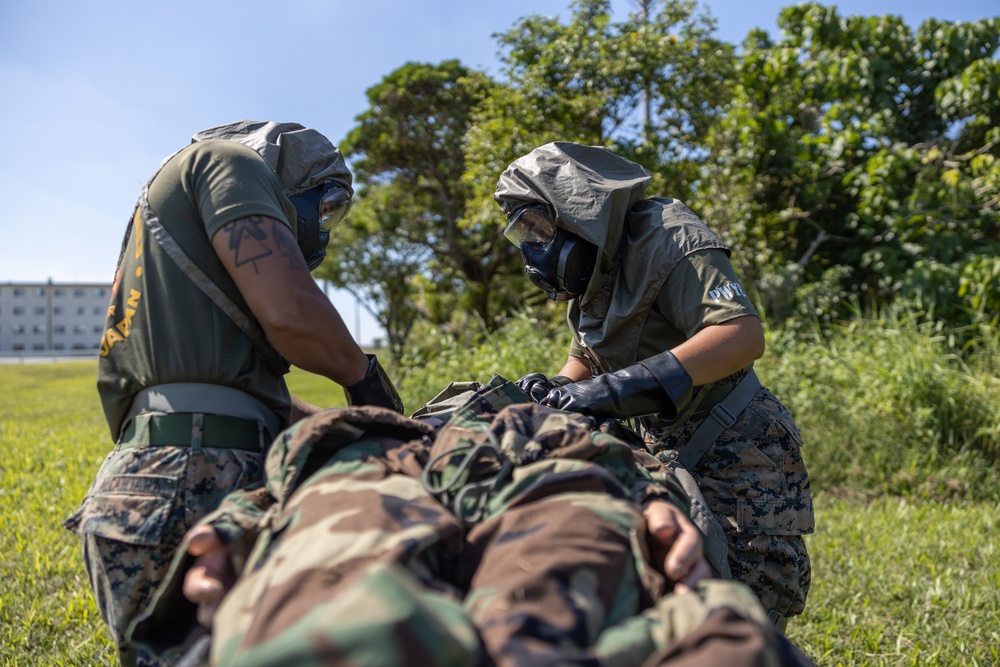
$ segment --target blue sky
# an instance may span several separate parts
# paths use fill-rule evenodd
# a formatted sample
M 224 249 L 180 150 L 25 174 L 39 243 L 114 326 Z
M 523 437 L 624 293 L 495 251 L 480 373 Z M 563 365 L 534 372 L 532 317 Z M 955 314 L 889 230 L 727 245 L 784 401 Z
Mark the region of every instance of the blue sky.
M 163 157 L 187 143 L 192 134 L 207 127 L 244 118 L 293 121 L 319 129 L 337 143 L 366 108 L 365 90 L 408 61 L 435 63 L 455 57 L 465 65 L 497 73 L 496 45 L 490 35 L 509 29 L 519 17 L 534 14 L 568 16 L 569 0 L 511 0 L 495 3 L 461 0 L 286 0 L 281 3 L 221 0 L 146 2 L 112 0 L 5 0 L 0 6 L 0 119 L 5 153 L 0 160 L 0 282 L 54 281 L 110 281 L 123 231 L 140 188 Z M 971 20 L 1000 14 L 996 0 L 912 1 L 884 2 L 849 0 L 835 3 L 841 14 L 899 14 L 914 27 L 926 18 Z M 705 3 L 718 21 L 718 37 L 738 44 L 754 26 L 775 34 L 778 10 L 792 3 L 767 0 L 711 0 Z M 364 343 L 381 334 L 376 324 L 343 293 L 333 298 L 352 331 Z M 623 14 L 636 10 L 636 0 L 612 0 L 615 11 Z

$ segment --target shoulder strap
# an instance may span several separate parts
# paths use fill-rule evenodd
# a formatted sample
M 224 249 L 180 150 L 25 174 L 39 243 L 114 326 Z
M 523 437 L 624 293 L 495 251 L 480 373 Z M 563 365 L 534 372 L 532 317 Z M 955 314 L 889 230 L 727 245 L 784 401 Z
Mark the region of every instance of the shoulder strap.
M 151 235 L 167 255 L 195 285 L 213 301 L 249 338 L 269 369 L 276 374 L 285 375 L 291 366 L 266 339 L 262 331 L 250 319 L 183 251 L 159 220 L 148 204 L 148 183 L 141 193 L 138 206 L 142 219 L 147 225 Z
M 141 203 L 148 190 L 149 185 L 169 161 L 183 149 L 180 149 L 163 159 L 144 187 L 139 200 L 136 204 L 126 226 L 125 233 L 123 238 L 117 263 L 114 278 L 116 283 L 119 277 L 118 272 L 121 266 L 131 235 L 136 216 L 139 212 Z
M 761 387 L 760 382 L 752 368 L 730 393 L 716 405 L 688 441 L 680 450 L 677 461 L 688 470 L 693 469 L 724 430 L 732 425 L 751 401 Z

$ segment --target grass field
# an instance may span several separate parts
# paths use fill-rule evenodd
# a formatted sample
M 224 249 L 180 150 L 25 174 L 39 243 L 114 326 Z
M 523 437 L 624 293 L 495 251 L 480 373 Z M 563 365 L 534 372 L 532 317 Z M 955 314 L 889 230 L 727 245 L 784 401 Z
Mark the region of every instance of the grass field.
M 1000 665 L 1000 503 L 993 501 L 920 501 L 886 494 L 870 501 L 844 499 L 820 489 L 817 493 L 817 533 L 808 539 L 813 559 L 813 586 L 805 615 L 791 622 L 788 635 L 821 665 Z M 76 508 L 111 445 L 94 385 L 96 366 L 92 360 L 71 362 L 0 366 L 0 550 L 0 666 L 111 665 L 116 663 L 106 632 L 91 599 L 76 537 L 61 527 L 61 521 Z M 342 404 L 342 391 L 317 377 L 293 371 L 289 381 L 294 393 L 309 401 L 326 405 Z

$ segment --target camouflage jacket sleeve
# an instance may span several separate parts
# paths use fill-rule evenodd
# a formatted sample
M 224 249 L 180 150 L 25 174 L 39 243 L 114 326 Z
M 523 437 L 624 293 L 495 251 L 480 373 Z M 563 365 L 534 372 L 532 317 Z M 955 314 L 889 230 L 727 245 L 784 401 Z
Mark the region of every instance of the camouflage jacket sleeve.
M 197 525 L 211 525 L 227 548 L 237 577 L 241 573 L 248 557 L 259 535 L 262 519 L 270 506 L 277 501 L 264 486 L 260 485 L 246 489 L 238 490 L 227 495 L 218 508 L 204 517 Z
M 457 508 L 459 499 L 468 500 L 472 495 L 489 501 L 480 503 L 482 512 L 472 508 L 466 518 L 464 507 L 455 510 L 463 521 L 477 521 L 499 512 L 528 486 L 528 479 L 549 477 L 573 470 L 584 470 L 595 465 L 601 472 L 592 469 L 585 475 L 613 477 L 617 483 L 603 491 L 628 500 L 638 508 L 659 497 L 688 511 L 687 496 L 679 485 L 671 483 L 671 475 L 658 460 L 644 453 L 642 440 L 637 434 L 614 420 L 597 422 L 591 417 L 525 402 L 527 396 L 515 385 L 499 376 L 495 376 L 454 412 L 435 439 L 425 474 L 437 499 L 448 507 Z M 519 468 L 518 481 L 512 484 L 512 468 Z M 492 490 L 488 493 L 479 493 L 485 483 Z
M 655 498 L 665 499 L 677 505 L 690 517 L 691 511 L 691 503 L 688 495 L 671 470 L 665 467 L 646 452 L 637 452 L 636 457 L 639 463 L 649 476 L 650 483 L 653 488 L 644 489 L 644 497 L 640 500 L 644 504 Z M 653 463 L 653 468 L 646 467 L 646 463 Z
M 597 425 L 597 429 L 622 441 L 630 449 L 635 471 L 628 485 L 631 491 L 634 502 L 643 507 L 649 502 L 655 499 L 662 499 L 679 506 L 686 514 L 690 515 L 690 498 L 671 470 L 646 451 L 637 435 L 615 420 L 608 419 Z

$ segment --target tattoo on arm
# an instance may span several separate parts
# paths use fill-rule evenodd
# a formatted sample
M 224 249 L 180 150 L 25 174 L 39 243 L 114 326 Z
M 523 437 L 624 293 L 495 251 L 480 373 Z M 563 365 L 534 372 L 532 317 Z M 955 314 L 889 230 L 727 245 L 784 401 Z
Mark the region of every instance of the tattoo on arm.
M 257 262 L 273 254 L 272 250 L 263 243 L 268 237 L 267 222 L 273 220 L 266 216 L 253 215 L 239 219 L 227 225 L 223 229 L 229 236 L 229 249 L 233 251 L 235 256 L 235 266 L 239 268 L 248 264 L 252 265 L 256 274 L 260 275 Z
M 297 269 L 301 267 L 303 257 L 302 252 L 298 246 L 297 242 L 293 242 L 290 235 L 282 232 L 279 227 L 286 231 L 289 229 L 278 220 L 272 219 L 272 235 L 275 241 L 275 245 L 280 255 L 287 260 L 287 268 L 292 269 Z

